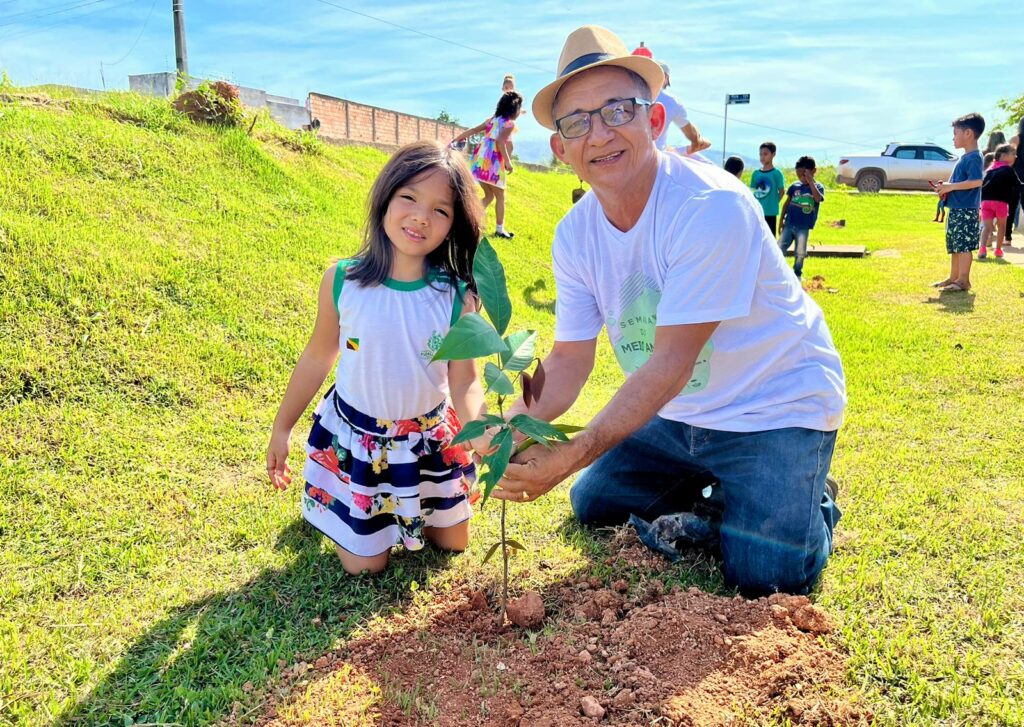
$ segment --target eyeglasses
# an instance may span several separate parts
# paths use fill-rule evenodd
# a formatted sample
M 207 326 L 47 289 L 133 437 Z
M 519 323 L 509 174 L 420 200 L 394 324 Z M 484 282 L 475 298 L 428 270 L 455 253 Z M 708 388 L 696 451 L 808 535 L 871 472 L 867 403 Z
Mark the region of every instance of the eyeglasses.
M 580 138 L 588 134 L 592 127 L 592 118 L 593 114 L 599 114 L 604 124 L 609 128 L 625 125 L 634 119 L 637 106 L 651 106 L 652 102 L 637 98 L 628 98 L 610 102 L 596 110 L 576 112 L 557 119 L 555 123 L 560 134 L 566 139 Z

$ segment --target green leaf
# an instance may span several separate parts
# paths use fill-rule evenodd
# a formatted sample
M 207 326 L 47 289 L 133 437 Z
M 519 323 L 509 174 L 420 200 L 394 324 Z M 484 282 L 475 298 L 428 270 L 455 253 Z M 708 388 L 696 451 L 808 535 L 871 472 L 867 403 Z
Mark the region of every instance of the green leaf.
M 496 252 L 487 239 L 483 238 L 478 246 L 473 263 L 473 275 L 481 301 L 497 332 L 503 336 L 511 318 L 511 303 L 508 293 L 505 272 Z
M 489 414 L 484 416 L 482 420 L 489 426 L 503 426 L 507 423 L 504 418 L 498 415 Z
M 488 470 L 481 479 L 483 486 L 483 496 L 481 507 L 485 505 L 491 493 L 504 474 L 512 454 L 513 446 L 513 434 L 511 428 L 505 428 L 493 438 L 492 443 L 496 450 L 482 459 Z
M 551 425 L 563 433 L 568 434 L 577 433 L 585 430 L 586 427 L 574 425 L 564 424 L 559 423 Z
M 549 440 L 568 441 L 568 436 L 557 427 L 549 423 L 526 414 L 519 414 L 511 418 L 509 423 L 511 427 L 547 446 L 552 446 Z
M 500 542 L 493 544 L 488 550 L 481 564 L 486 564 L 493 556 L 501 544 Z
M 525 551 L 525 547 L 517 541 L 512 539 L 506 539 L 505 543 L 507 547 L 518 550 Z
M 527 437 L 519 443 L 515 449 L 514 454 L 520 454 L 531 446 L 538 444 L 538 441 L 530 437 Z
M 494 390 L 498 395 L 510 396 L 515 393 L 514 385 L 505 373 L 497 366 L 491 362 L 485 363 L 484 380 L 488 391 Z
M 495 353 L 505 355 L 508 351 L 508 347 L 494 328 L 483 317 L 475 313 L 467 313 L 461 317 L 446 335 L 439 349 L 430 361 L 472 359 Z
M 533 361 L 537 335 L 536 331 L 528 330 L 514 333 L 504 339 L 507 349 L 506 353 L 500 354 L 501 368 L 507 371 L 517 372 L 525 370 Z
M 465 424 L 460 432 L 452 439 L 451 444 L 453 445 L 465 442 L 483 435 L 489 425 L 484 420 L 474 420 Z

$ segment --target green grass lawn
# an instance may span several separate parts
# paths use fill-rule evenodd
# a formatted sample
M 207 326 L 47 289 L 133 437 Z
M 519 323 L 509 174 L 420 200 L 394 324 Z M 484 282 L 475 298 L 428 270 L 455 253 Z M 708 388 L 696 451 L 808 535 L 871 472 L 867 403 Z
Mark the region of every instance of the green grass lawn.
M 330 148 L 260 121 L 252 132 L 195 128 L 174 116 L 163 103 L 127 95 L 21 99 L 10 88 L 0 106 L 0 444 L 0 724 L 209 723 L 225 717 L 234 701 L 253 711 L 282 667 L 333 648 L 369 622 L 460 582 L 493 584 L 498 570 L 479 561 L 497 531 L 496 507 L 476 518 L 476 541 L 463 556 L 399 553 L 385 576 L 375 579 L 347 578 L 331 552 L 301 523 L 298 487 L 276 494 L 265 480 L 263 458 L 269 428 L 288 376 L 312 326 L 317 280 L 330 261 L 356 249 L 367 187 L 386 157 L 372 148 Z M 1024 270 L 992 260 L 975 266 L 975 294 L 936 294 L 926 285 L 949 270 L 932 197 L 918 195 L 859 196 L 832 190 L 811 242 L 862 243 L 876 254 L 866 259 L 808 259 L 804 277 L 820 274 L 834 293 L 816 292 L 846 366 L 850 404 L 834 460 L 845 515 L 816 599 L 840 625 L 834 641 L 849 652 L 849 683 L 863 692 L 879 724 L 1024 725 L 1024 551 L 1020 544 L 1024 490 Z M 554 289 L 548 254 L 554 225 L 568 206 L 575 176 L 516 171 L 509 185 L 509 223 L 516 241 L 498 241 L 516 308 L 512 328 L 537 327 L 543 352 L 551 346 Z M 511 508 L 511 535 L 531 549 L 513 560 L 515 588 L 539 587 L 575 571 L 601 572 L 606 539 L 573 526 L 564 484 L 539 503 Z M 594 375 L 568 422 L 586 423 L 622 381 L 605 343 Z M 669 581 L 725 592 L 717 572 L 705 562 L 685 562 L 669 569 Z M 304 422 L 292 441 L 300 454 Z

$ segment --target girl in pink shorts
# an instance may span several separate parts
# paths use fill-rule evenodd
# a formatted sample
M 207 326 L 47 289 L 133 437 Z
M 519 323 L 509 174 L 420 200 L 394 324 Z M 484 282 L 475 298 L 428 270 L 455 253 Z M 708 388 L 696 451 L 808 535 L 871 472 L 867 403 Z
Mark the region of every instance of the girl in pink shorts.
M 1020 182 L 1012 166 L 1016 158 L 1016 151 L 1011 144 L 1003 144 L 996 149 L 994 162 L 985 174 L 982 187 L 982 197 L 980 215 L 983 227 L 981 243 L 978 253 L 979 260 L 987 257 L 987 248 L 994 231 L 996 242 L 995 257 L 1000 258 L 1004 256 L 1003 243 L 1011 199 L 1019 198 L 1020 192 Z

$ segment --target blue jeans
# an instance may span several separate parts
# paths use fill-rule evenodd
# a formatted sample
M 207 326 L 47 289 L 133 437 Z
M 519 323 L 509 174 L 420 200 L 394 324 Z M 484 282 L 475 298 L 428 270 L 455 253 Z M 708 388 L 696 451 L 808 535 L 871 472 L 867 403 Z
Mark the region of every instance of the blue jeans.
M 795 241 L 796 245 L 794 251 L 794 265 L 793 269 L 795 274 L 799 279 L 802 275 L 804 260 L 807 255 L 807 247 L 809 234 L 810 230 L 794 227 L 787 223 L 784 226 L 778 243 L 784 255 L 787 252 L 791 244 Z
M 837 433 L 795 428 L 742 433 L 703 429 L 656 416 L 582 472 L 569 494 L 576 517 L 586 525 L 611 525 L 624 523 L 632 513 L 649 521 L 661 515 L 688 509 L 711 476 L 720 483 L 724 506 L 720 539 L 726 583 L 752 596 L 779 591 L 805 594 L 814 585 L 831 552 L 832 530 L 842 513 L 824 489 Z

